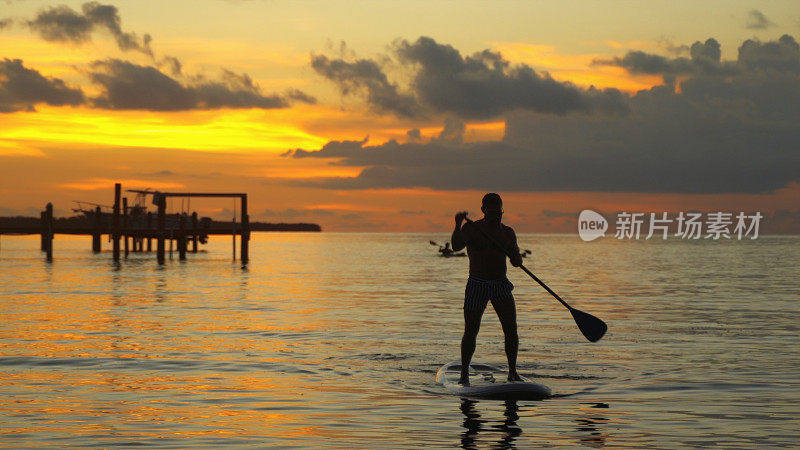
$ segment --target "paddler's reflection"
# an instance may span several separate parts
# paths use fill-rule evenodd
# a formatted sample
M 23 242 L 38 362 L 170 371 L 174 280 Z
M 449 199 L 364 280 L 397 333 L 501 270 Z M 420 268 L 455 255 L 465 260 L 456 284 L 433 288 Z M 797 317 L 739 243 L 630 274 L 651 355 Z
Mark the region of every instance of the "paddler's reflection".
M 463 426 L 466 430 L 461 435 L 461 446 L 465 449 L 473 449 L 478 448 L 478 436 L 482 431 L 485 436 L 487 433 L 499 432 L 500 439 L 496 441 L 499 445 L 499 448 L 516 448 L 514 441 L 522 433 L 522 429 L 517 425 L 519 407 L 516 400 L 506 400 L 504 403 L 505 408 L 503 413 L 504 417 L 502 421 L 496 421 L 488 419 L 482 419 L 480 414 L 477 410 L 478 401 L 473 399 L 462 398 L 461 410 L 465 417 Z M 488 422 L 490 426 L 485 426 Z
M 578 430 L 581 434 L 580 440 L 583 445 L 594 447 L 605 447 L 605 434 L 596 425 L 605 425 L 609 420 L 603 417 L 594 416 L 584 418 L 576 419 L 579 425 Z

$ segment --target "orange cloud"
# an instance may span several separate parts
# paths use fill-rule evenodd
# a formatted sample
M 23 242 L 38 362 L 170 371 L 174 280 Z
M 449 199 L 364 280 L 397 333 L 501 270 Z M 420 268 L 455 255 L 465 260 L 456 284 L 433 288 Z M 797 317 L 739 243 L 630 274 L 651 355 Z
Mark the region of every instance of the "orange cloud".
M 162 182 L 150 180 L 128 179 L 119 179 L 94 178 L 84 181 L 69 183 L 60 183 L 59 187 L 66 189 L 85 191 L 92 191 L 102 189 L 112 189 L 116 183 L 120 183 L 126 188 L 141 188 L 164 189 L 173 189 L 186 187 L 183 184 L 171 182 Z
M 364 204 L 336 203 L 329 203 L 325 204 L 314 204 L 306 206 L 305 209 L 310 210 L 332 210 L 352 212 L 395 212 L 398 210 L 394 207 Z

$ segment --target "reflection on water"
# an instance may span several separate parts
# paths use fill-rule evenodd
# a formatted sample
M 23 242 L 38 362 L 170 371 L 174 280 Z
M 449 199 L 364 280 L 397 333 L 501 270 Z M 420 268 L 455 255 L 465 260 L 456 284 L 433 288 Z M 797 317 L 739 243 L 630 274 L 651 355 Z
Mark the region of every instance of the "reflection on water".
M 608 427 L 609 419 L 603 416 L 601 408 L 608 408 L 609 405 L 602 403 L 595 403 L 584 409 L 587 416 L 576 418 L 578 432 L 584 436 L 580 438 L 581 442 L 589 446 L 596 447 L 605 447 L 607 432 L 605 431 Z M 595 408 L 593 411 L 591 408 Z
M 567 311 L 518 271 L 508 274 L 516 289 L 520 341 L 519 372 L 553 389 L 554 398 L 537 402 L 467 401 L 448 395 L 433 382 L 438 366 L 458 357 L 462 325 L 461 305 L 468 262 L 463 258 L 438 258 L 427 242 L 447 237 L 413 234 L 254 233 L 249 267 L 231 261 L 229 242 L 212 241 L 206 251 L 158 267 L 152 254 L 136 253 L 115 264 L 109 253 L 91 254 L 90 239 L 60 236 L 53 264 L 45 263 L 36 237 L 3 237 L 0 267 L 0 446 L 110 447 L 128 445 L 155 447 L 267 447 L 272 446 L 398 448 L 418 447 L 527 448 L 542 446 L 678 447 L 716 445 L 727 447 L 773 447 L 794 445 L 800 401 L 798 338 L 800 237 L 772 237 L 746 242 L 624 242 L 601 240 L 586 244 L 572 236 L 519 235 L 520 244 L 535 251 L 527 265 L 571 304 L 606 320 L 609 334 L 596 345 L 584 341 Z M 484 317 L 475 361 L 504 364 L 502 329 L 493 314 Z
M 578 425 L 578 431 L 586 433 L 588 435 L 580 439 L 582 442 L 594 447 L 603 447 L 605 443 L 605 439 L 602 432 L 598 430 L 597 424 L 604 424 L 607 420 L 601 417 L 589 417 L 591 418 L 577 419 Z
M 481 419 L 481 415 L 478 411 L 479 401 L 462 397 L 461 404 L 461 410 L 465 418 L 462 426 L 466 429 L 461 436 L 461 446 L 465 449 L 473 449 L 478 448 L 478 439 L 480 434 L 494 434 L 496 438 L 494 448 L 516 448 L 514 441 L 523 431 L 517 424 L 519 407 L 516 400 L 503 400 L 504 407 L 503 418 L 493 423 L 491 419 Z
M 495 401 L 462 398 L 460 408 L 463 415 L 463 426 L 464 430 L 461 434 L 461 447 L 465 449 L 490 448 L 517 448 L 518 438 L 526 432 L 519 423 L 521 416 L 534 417 L 540 415 L 548 401 L 535 402 L 511 400 Z M 598 408 L 608 408 L 608 404 L 596 403 L 589 407 L 580 405 L 576 411 L 561 411 L 560 414 L 574 414 L 574 432 L 568 433 L 575 438 L 566 441 L 592 447 L 605 447 L 610 421 Z M 522 447 L 547 444 L 549 439 L 535 423 L 527 423 L 530 439 Z

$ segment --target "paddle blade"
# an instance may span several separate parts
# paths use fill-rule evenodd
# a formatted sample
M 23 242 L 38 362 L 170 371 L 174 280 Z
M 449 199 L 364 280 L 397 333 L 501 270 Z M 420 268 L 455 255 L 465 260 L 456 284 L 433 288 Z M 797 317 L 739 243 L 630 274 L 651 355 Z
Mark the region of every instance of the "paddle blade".
M 433 241 L 429 241 L 430 244 L 435 246 L 439 246 L 438 245 L 437 243 Z
M 607 325 L 600 319 L 592 315 L 570 307 L 570 311 L 577 325 L 584 336 L 591 342 L 596 342 L 603 337 L 607 330 Z

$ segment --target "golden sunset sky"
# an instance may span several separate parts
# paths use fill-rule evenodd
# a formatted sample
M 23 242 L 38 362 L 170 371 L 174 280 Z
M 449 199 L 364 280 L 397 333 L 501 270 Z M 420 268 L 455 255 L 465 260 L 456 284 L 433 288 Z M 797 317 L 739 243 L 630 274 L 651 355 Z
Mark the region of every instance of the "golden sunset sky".
M 522 232 L 573 232 L 578 212 L 586 208 L 602 212 L 759 211 L 766 216 L 762 226 L 767 231 L 800 233 L 800 5 L 797 1 L 744 2 L 738 1 L 405 2 L 212 0 L 174 1 L 53 2 L 7 0 L 0 2 L 0 215 L 35 215 L 50 201 L 60 216 L 72 215 L 73 200 L 112 204 L 115 181 L 127 188 L 190 191 L 248 192 L 251 220 L 319 223 L 326 231 L 449 231 L 454 213 L 465 209 L 478 218 L 481 195 L 491 190 L 504 197 L 507 222 Z M 193 201 L 200 214 L 229 220 L 232 201 Z

